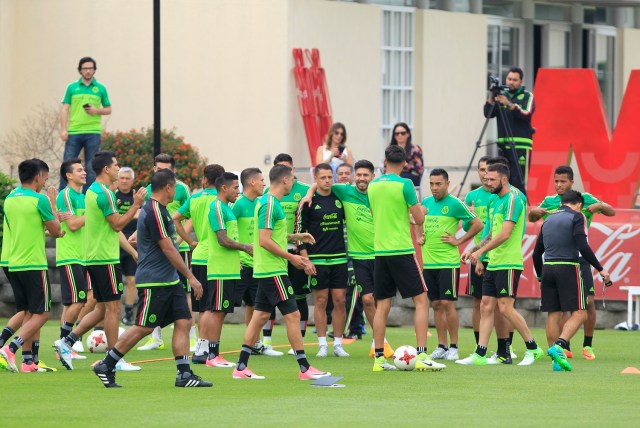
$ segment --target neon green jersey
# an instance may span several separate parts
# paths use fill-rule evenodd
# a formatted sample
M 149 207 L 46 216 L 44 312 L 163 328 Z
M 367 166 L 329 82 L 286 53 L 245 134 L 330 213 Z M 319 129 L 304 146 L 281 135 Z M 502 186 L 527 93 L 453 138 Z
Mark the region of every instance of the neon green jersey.
M 66 222 L 62 222 L 60 227 L 65 231 L 65 235 L 61 238 L 56 239 L 56 266 L 60 266 L 70 264 L 84 264 L 85 254 L 84 255 L 86 234 L 84 226 L 74 232 L 70 230 Z M 58 211 L 72 214 L 77 217 L 84 217 L 85 209 L 85 195 L 68 186 L 59 192 L 56 200 L 56 204 Z
M 106 88 L 94 78 L 88 85 L 83 84 L 81 77 L 79 80 L 68 85 L 62 103 L 70 105 L 68 121 L 68 134 L 102 134 L 101 119 L 101 115 L 89 115 L 82 105 L 89 104 L 96 108 L 107 107 L 111 105 Z
M 464 201 L 466 205 L 470 207 L 473 205 L 473 211 L 483 224 L 487 224 L 489 202 L 493 193 L 481 187 L 475 189 L 467 194 Z M 474 244 L 478 244 L 482 238 L 482 234 L 479 233 L 474 236 Z M 463 222 L 463 229 L 468 232 L 469 226 L 469 222 Z
M 114 214 L 119 215 L 115 194 L 104 184 L 96 181 L 89 188 L 86 193 L 85 202 L 85 223 L 86 266 L 95 265 L 116 264 L 120 262 L 119 233 L 115 231 L 107 220 L 108 216 Z
M 543 219 L 547 219 L 548 215 L 556 211 L 560 207 L 561 201 L 561 196 L 557 194 L 553 196 L 548 196 L 544 198 L 543 202 L 541 203 L 540 208 L 546 209 L 549 213 L 543 217 Z M 590 206 L 601 202 L 590 194 L 585 192 L 582 195 L 584 199 L 584 203 L 583 207 L 582 212 L 585 216 L 587 221 L 587 228 L 590 227 L 594 214 L 588 211 L 587 208 Z
M 348 245 L 348 253 L 351 258 L 360 260 L 369 259 L 374 259 L 374 234 L 373 219 L 368 194 L 359 192 L 355 185 L 349 184 L 334 184 L 332 187 L 332 193 L 342 201 L 345 214 Z
M 373 180 L 369 185 L 368 192 L 373 217 L 374 233 L 374 248 L 376 256 L 411 254 L 415 253 L 410 229 L 409 208 L 418 203 L 414 186 L 410 180 L 402 178 L 394 174 L 386 174 Z
M 460 254 L 457 247 L 441 241 L 441 236 L 447 232 L 455 236 L 460 221 L 470 221 L 477 217 L 464 203 L 454 196 L 447 194 L 442 200 L 436 200 L 433 196 L 425 198 L 422 202 L 422 206 L 426 207 L 428 212 L 425 218 L 424 226 L 425 242 L 422 248 L 423 265 L 424 269 L 460 268 Z
M 210 204 L 210 208 L 208 216 L 209 225 L 211 229 L 208 236 L 209 246 L 208 252 L 207 279 L 211 280 L 230 279 L 240 279 L 240 251 L 224 247 L 219 243 L 216 231 L 225 230 L 228 238 L 238 242 L 238 226 L 236 218 L 228 204 L 221 202 L 218 198 Z
M 6 217 L 3 216 L 3 223 L 2 246 L 0 256 L 0 267 L 4 267 L 8 266 L 8 262 L 11 248 L 12 248 L 11 241 L 11 230 L 7 224 Z M 10 194 L 21 188 L 19 185 L 18 187 L 12 190 Z M 4 209 L 3 212 L 4 215 Z
M 198 241 L 198 244 L 192 253 L 192 264 L 199 265 L 207 265 L 208 255 L 208 236 L 210 228 L 208 220 L 209 208 L 211 204 L 217 197 L 217 190 L 214 188 L 207 188 L 188 198 L 186 203 L 177 210 L 183 216 L 192 220 L 194 231 Z
M 491 201 L 490 213 L 491 235 L 493 239 L 499 234 L 502 229 L 504 222 L 509 221 L 515 223 L 512 231 L 508 239 L 499 246 L 489 252 L 489 264 L 486 270 L 501 270 L 510 269 L 523 270 L 522 241 L 524 235 L 526 224 L 525 225 L 526 201 L 514 187 L 510 185 L 510 191 L 503 196 L 494 195 Z
M 285 196 L 280 200 L 280 204 L 286 216 L 287 224 L 287 233 L 292 234 L 298 228 L 299 230 L 301 220 L 299 216 L 296 216 L 300 200 L 307 194 L 310 187 L 309 185 L 301 182 L 296 179 L 289 194 Z M 263 193 L 267 194 L 270 187 L 267 187 Z M 289 244 L 289 248 L 293 248 L 294 244 Z
M 274 195 L 267 193 L 257 200 L 255 211 L 254 234 L 254 278 L 266 278 L 288 274 L 287 264 L 287 260 L 273 254 L 260 246 L 259 237 L 259 229 L 270 229 L 272 232 L 271 239 L 286 252 L 287 250 L 287 235 L 288 231 L 286 215 L 280 202 Z
M 49 198 L 28 188 L 19 188 L 7 196 L 4 203 L 4 212 L 7 227 L 11 229 L 10 235 L 11 239 L 11 248 L 8 259 L 8 271 L 47 270 L 47 261 L 45 249 L 45 241 L 44 222 L 50 221 L 54 219 Z
M 254 240 L 255 210 L 258 198 L 252 200 L 242 194 L 239 199 L 232 205 L 232 210 L 237 220 L 238 230 L 238 238 L 239 242 L 252 245 Z M 248 267 L 253 267 L 253 258 L 246 252 L 242 251 L 240 254 L 240 260 L 242 265 Z

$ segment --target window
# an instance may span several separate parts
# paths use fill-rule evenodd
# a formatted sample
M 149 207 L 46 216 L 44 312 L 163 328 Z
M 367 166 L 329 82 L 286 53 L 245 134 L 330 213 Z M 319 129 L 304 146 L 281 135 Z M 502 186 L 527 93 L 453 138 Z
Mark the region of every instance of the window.
M 609 120 L 612 127 L 615 123 L 615 40 L 616 31 L 615 28 L 605 27 L 589 27 L 585 26 L 583 33 L 583 67 L 588 68 L 592 68 L 595 70 L 601 91 L 602 91 L 603 99 Z
M 490 20 L 488 27 L 488 71 L 503 82 L 506 76 L 508 69 L 514 66 L 523 66 L 522 61 L 521 35 L 523 34 L 523 28 L 521 24 L 504 20 Z
M 414 24 L 414 9 L 401 7 L 383 7 L 381 52 L 382 78 L 382 90 L 381 135 L 384 148 L 391 139 L 392 126 L 398 122 L 407 122 L 411 127 L 414 119 L 414 47 L 415 43 Z

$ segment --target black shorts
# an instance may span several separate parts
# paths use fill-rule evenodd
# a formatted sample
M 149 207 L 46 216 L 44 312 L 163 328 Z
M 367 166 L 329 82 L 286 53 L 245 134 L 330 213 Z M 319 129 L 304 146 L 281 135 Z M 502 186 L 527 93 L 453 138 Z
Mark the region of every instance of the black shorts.
M 457 301 L 458 297 L 458 291 L 460 275 L 460 268 L 443 268 L 441 269 L 423 269 L 423 276 L 428 289 L 427 293 L 429 300 L 434 301 L 442 300 Z
M 340 263 L 342 264 L 330 265 L 316 265 L 316 276 L 308 276 L 309 289 L 314 290 L 337 289 L 346 289 L 349 282 L 348 271 L 348 267 L 347 263 Z
M 541 305 L 540 310 L 543 312 L 572 312 L 578 310 L 583 310 L 587 308 L 587 295 L 582 278 L 580 265 L 576 264 L 553 264 L 545 263 L 543 269 L 541 287 Z
M 63 265 L 58 267 L 60 275 L 61 291 L 61 296 L 63 305 L 66 306 L 77 303 L 86 303 L 87 297 L 86 268 L 79 264 L 70 264 L 68 265 Z
M 86 267 L 91 280 L 94 296 L 97 302 L 107 302 L 119 300 L 123 292 L 122 274 L 119 264 L 110 264 L 106 265 L 91 265 Z
M 180 251 L 180 255 L 182 259 L 186 265 L 188 269 L 191 269 L 191 251 Z M 185 292 L 190 293 L 191 291 L 191 287 L 187 279 L 183 274 L 178 271 L 178 275 L 181 283 Z
M 259 311 L 271 313 L 276 306 L 283 316 L 293 312 L 298 311 L 293 287 L 287 275 L 282 275 L 265 278 L 258 278 L 258 288 L 255 301 L 255 309 Z
M 308 277 L 304 271 L 295 267 L 290 263 L 288 263 L 288 277 L 290 282 L 293 287 L 294 292 L 296 296 L 304 296 L 310 293 L 310 290 L 308 284 Z M 293 254 L 298 254 L 292 252 L 290 249 L 289 252 Z
M 357 260 L 353 259 L 353 267 L 355 275 L 356 283 L 360 288 L 360 295 L 362 296 L 373 293 L 374 289 L 374 265 L 375 263 L 373 259 L 365 260 Z
M 136 325 L 143 327 L 154 328 L 158 326 L 164 327 L 180 319 L 191 319 L 191 315 L 183 288 L 181 284 L 177 284 L 170 286 L 162 286 L 143 288 L 138 288 L 138 303 Z
M 121 249 L 120 256 L 120 264 L 123 276 L 135 276 L 137 265 L 132 255 Z
M 229 313 L 233 313 L 234 311 L 235 288 L 236 280 L 231 280 L 227 279 L 223 280 L 219 279 L 220 280 L 207 280 L 207 295 L 203 294 L 200 304 L 200 311 L 213 311 Z
M 246 306 L 254 306 L 259 280 L 253 277 L 253 267 L 241 266 L 241 279 L 236 282 L 234 304 L 237 307 L 241 307 L 243 300 Z
M 375 299 L 383 299 L 395 297 L 398 290 L 403 298 L 410 298 L 421 294 L 427 292 L 427 287 L 417 260 L 414 254 L 405 254 L 407 255 L 376 256 L 374 264 L 374 295 Z
M 595 286 L 593 278 L 592 269 L 591 265 L 584 259 L 580 258 L 580 269 L 582 277 L 583 284 L 585 289 L 588 296 L 595 296 Z
M 10 285 L 11 283 L 11 273 L 9 271 L 8 266 L 3 266 L 2 269 L 9 283 Z
M 517 290 L 520 276 L 522 272 L 521 270 L 509 269 L 503 270 L 485 270 L 482 289 L 483 296 L 487 296 L 499 298 L 508 297 L 515 298 L 517 294 Z
M 30 270 L 28 271 L 14 271 L 10 273 L 10 281 L 15 300 L 17 312 L 27 311 L 34 314 L 39 314 L 50 311 L 51 307 L 51 296 L 47 270 Z
M 202 297 L 198 301 L 191 292 L 191 299 L 193 312 L 202 312 L 206 311 L 200 307 L 203 306 L 205 301 L 205 297 L 208 293 L 207 266 L 205 265 L 199 265 L 191 264 L 191 270 L 196 279 L 200 282 L 203 289 Z
M 87 285 L 87 291 L 93 291 L 93 288 L 90 276 L 86 266 L 84 267 L 85 277 L 85 281 Z
M 482 290 L 483 276 L 477 275 L 475 271 L 476 265 L 474 264 L 470 264 L 466 294 L 478 299 L 482 299 Z

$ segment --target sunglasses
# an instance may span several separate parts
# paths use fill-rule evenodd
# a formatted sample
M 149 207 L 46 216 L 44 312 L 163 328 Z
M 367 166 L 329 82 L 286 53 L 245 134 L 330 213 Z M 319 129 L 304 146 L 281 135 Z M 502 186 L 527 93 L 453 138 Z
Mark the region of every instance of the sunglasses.
M 344 136 L 344 132 L 340 131 L 336 131 L 335 130 L 334 135 Z
M 394 132 L 394 135 L 397 136 L 403 136 L 407 135 L 408 132 L 404 131 L 397 131 L 399 132 Z

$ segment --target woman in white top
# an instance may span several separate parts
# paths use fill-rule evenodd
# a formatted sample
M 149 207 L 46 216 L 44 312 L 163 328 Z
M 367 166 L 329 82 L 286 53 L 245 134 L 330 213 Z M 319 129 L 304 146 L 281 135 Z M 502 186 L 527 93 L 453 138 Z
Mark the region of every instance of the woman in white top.
M 347 135 L 345 126 L 339 122 L 332 125 L 325 139 L 323 146 L 318 147 L 316 155 L 316 165 L 322 163 L 328 163 L 332 166 L 334 173 L 338 166 L 343 163 L 347 163 L 353 166 L 353 156 L 351 151 L 346 147 Z

